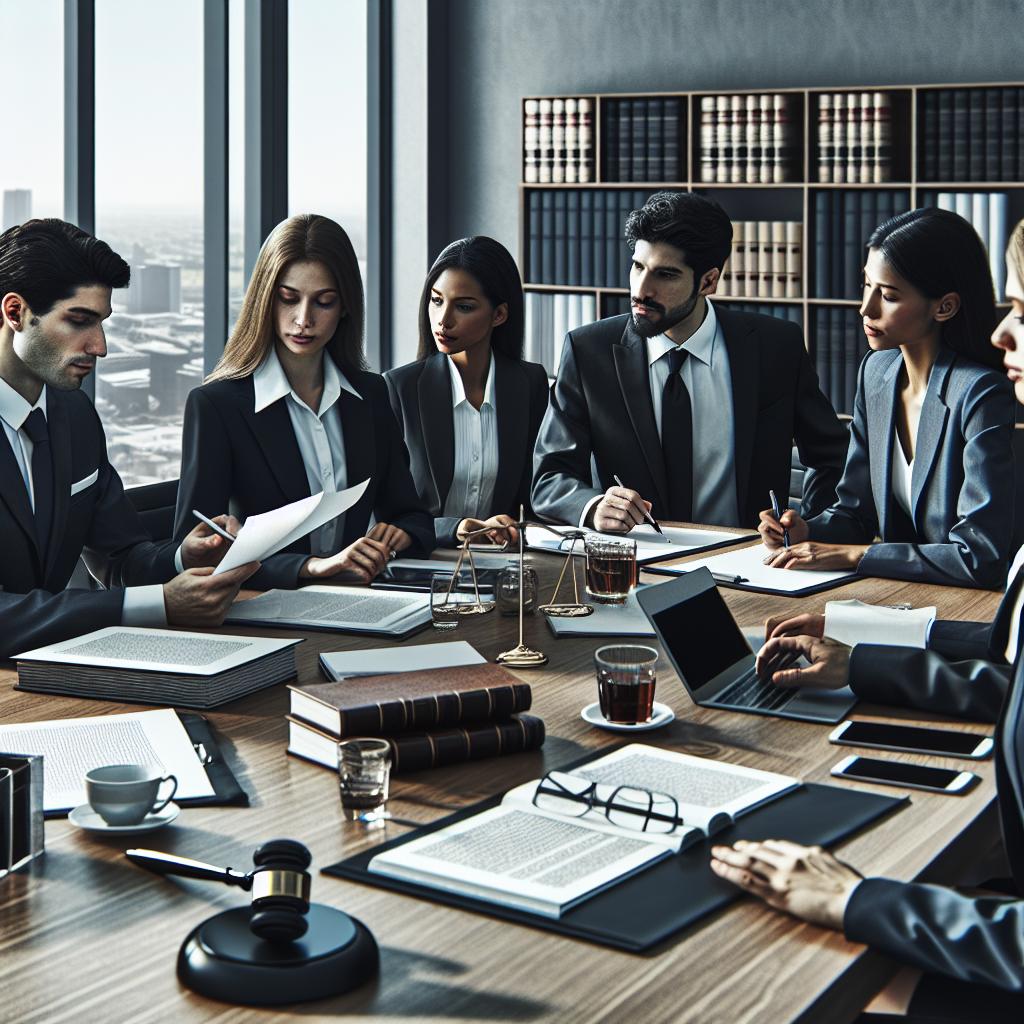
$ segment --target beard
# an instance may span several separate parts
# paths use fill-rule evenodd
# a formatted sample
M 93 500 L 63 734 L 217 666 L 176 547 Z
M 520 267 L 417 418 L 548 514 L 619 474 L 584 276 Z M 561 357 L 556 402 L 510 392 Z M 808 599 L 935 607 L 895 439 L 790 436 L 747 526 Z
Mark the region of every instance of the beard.
M 693 289 L 687 300 L 680 305 L 669 310 L 659 304 L 651 302 L 644 302 L 643 306 L 659 315 L 654 318 L 638 318 L 635 313 L 631 313 L 632 324 L 637 334 L 643 338 L 648 338 L 665 333 L 673 328 L 692 314 L 699 299 L 699 283 L 695 281 Z
M 32 325 L 19 336 L 16 336 L 14 348 L 17 356 L 28 369 L 45 384 L 57 390 L 68 391 L 76 390 L 81 388 L 84 376 L 71 371 L 71 363 L 95 366 L 95 359 L 82 355 L 77 356 L 70 360 L 60 352 L 59 347 L 49 340 L 41 329 Z

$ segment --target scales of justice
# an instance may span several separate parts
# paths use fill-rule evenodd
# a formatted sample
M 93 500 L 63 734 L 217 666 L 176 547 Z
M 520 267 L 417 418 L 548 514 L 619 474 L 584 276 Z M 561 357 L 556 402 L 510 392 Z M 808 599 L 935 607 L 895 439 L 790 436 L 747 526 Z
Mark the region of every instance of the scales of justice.
M 586 537 L 583 530 L 558 530 L 542 522 L 527 520 L 520 505 L 520 516 L 515 524 L 518 534 L 518 612 L 519 634 L 517 646 L 497 655 L 496 662 L 515 668 L 529 669 L 547 664 L 548 656 L 527 646 L 524 641 L 524 584 L 525 530 L 527 526 L 543 529 L 569 544 L 565 560 L 549 601 L 538 608 L 543 614 L 556 617 L 579 617 L 591 614 L 594 607 L 580 601 L 578 580 L 575 563 L 577 543 Z M 453 571 L 448 590 L 449 595 L 461 570 L 467 561 L 473 584 L 474 601 L 458 605 L 458 614 L 463 615 L 481 614 L 494 610 L 495 602 L 481 600 L 471 543 L 474 538 L 489 533 L 490 529 L 480 529 L 466 535 Z M 559 602 L 558 598 L 567 571 L 572 572 L 573 602 Z M 498 550 L 508 550 L 506 541 Z

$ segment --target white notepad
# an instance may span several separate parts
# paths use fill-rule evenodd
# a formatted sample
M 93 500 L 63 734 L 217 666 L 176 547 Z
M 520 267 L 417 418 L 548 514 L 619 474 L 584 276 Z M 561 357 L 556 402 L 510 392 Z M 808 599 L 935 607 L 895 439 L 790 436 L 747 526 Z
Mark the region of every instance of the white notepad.
M 320 663 L 326 673 L 335 680 L 346 678 L 465 666 L 487 662 L 466 640 L 428 644 L 407 645 L 338 652 L 325 652 L 320 655 Z
M 587 598 L 594 608 L 594 612 L 588 616 L 570 617 L 546 616 L 552 632 L 557 636 L 630 636 L 653 637 L 657 635 L 637 601 L 635 592 L 631 592 L 622 605 L 598 604 Z
M 590 530 L 584 531 L 589 535 L 614 539 L 628 538 L 637 541 L 637 561 L 643 563 L 675 557 L 746 540 L 753 539 L 751 533 L 662 526 L 663 535 L 659 535 L 651 525 L 644 524 L 634 527 L 628 534 L 606 533 Z M 543 550 L 568 552 L 572 541 L 559 539 L 542 527 L 526 527 L 526 539 L 529 546 Z M 576 551 L 583 555 L 583 542 L 577 540 Z M 559 532 L 572 531 L 571 527 L 555 526 Z

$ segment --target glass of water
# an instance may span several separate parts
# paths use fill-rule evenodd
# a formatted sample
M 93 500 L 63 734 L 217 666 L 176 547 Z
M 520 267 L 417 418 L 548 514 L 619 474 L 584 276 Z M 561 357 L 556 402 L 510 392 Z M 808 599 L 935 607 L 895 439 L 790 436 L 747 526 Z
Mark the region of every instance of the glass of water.
M 338 764 L 340 795 L 343 813 L 349 820 L 372 820 L 376 817 L 383 819 L 388 793 L 391 762 L 391 748 L 387 740 L 372 738 L 343 739 L 338 745 Z

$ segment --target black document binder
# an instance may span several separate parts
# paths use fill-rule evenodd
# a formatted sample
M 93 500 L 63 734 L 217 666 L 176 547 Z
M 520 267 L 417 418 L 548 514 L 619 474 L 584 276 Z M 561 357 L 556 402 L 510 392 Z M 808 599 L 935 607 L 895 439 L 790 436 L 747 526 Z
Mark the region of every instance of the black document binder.
M 646 952 L 702 918 L 740 898 L 741 891 L 713 874 L 709 866 L 710 845 L 730 844 L 740 839 L 781 838 L 804 844 L 830 847 L 909 801 L 830 785 L 807 784 L 741 817 L 733 826 L 587 899 L 555 919 L 369 872 L 368 863 L 375 855 L 498 804 L 501 797 L 490 798 L 410 833 L 323 869 L 326 874 L 368 884 L 635 953 Z M 574 767 L 610 752 L 602 750 L 570 767 Z

